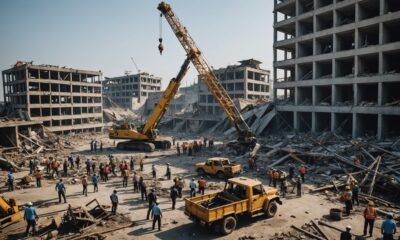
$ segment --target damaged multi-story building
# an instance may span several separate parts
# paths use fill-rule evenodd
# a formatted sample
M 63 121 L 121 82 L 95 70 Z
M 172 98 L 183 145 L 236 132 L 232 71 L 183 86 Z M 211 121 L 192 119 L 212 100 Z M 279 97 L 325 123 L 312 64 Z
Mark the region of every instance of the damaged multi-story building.
M 96 71 L 80 70 L 69 68 L 50 65 L 36 65 L 31 62 L 24 62 L 18 61 L 12 68 L 2 71 L 4 97 L 4 101 L 13 112 L 17 111 L 34 121 L 40 121 L 51 131 L 57 133 L 81 132 L 94 131 L 101 131 L 103 127 L 101 73 L 100 71 Z
M 142 73 L 126 75 L 117 77 L 107 78 L 103 81 L 103 91 L 104 95 L 120 106 L 125 108 L 132 109 L 137 109 L 145 103 L 149 93 L 156 92 L 161 90 L 161 82 L 162 78 L 150 74 L 145 72 L 140 72 Z
M 261 68 L 259 64 L 263 63 L 254 59 L 245 60 L 239 61 L 240 65 L 230 65 L 224 68 L 220 68 L 213 71 L 219 80 L 232 99 L 268 99 L 270 95 L 270 71 Z M 203 115 L 213 116 L 221 118 L 224 116 L 223 111 L 219 104 L 214 97 L 209 91 L 205 83 L 201 80 L 201 76 L 198 76 L 199 82 L 199 112 Z
M 280 118 L 284 120 L 280 122 L 298 131 L 311 131 L 315 132 L 330 131 L 346 133 L 355 137 L 367 135 L 383 138 L 387 136 L 400 135 L 400 66 L 399 62 L 400 50 L 400 0 L 274 0 L 274 98 Z

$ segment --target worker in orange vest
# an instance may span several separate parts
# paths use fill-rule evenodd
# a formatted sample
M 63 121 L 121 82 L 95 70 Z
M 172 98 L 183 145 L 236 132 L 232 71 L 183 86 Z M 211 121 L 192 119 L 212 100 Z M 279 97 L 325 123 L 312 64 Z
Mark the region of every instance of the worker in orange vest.
M 352 192 L 350 188 L 350 186 L 346 186 L 345 189 L 345 191 L 343 193 L 343 197 L 345 205 L 346 210 L 346 214 L 349 215 L 350 215 L 350 212 L 352 208 Z
M 140 167 L 140 171 L 144 172 L 143 171 L 144 161 L 142 158 L 139 163 Z
M 270 168 L 268 172 L 269 184 L 270 187 L 273 179 L 273 176 L 274 172 L 272 168 Z
M 45 160 L 44 160 L 46 167 L 46 173 L 49 174 L 51 169 L 50 164 L 51 166 L 51 162 L 49 158 L 45 157 Z
M 276 170 L 274 170 L 273 177 L 273 185 L 276 189 L 277 185 L 277 181 L 280 179 L 280 175 L 278 171 Z
M 375 220 L 377 217 L 377 211 L 374 207 L 374 202 L 370 201 L 368 204 L 368 206 L 364 211 L 364 216 L 365 220 L 364 227 L 364 235 L 366 235 L 368 226 L 369 224 L 369 236 L 371 237 L 373 233 L 374 224 Z
M 123 187 L 127 187 L 128 183 L 129 171 L 127 168 L 123 170 Z
M 305 182 L 305 178 L 304 178 L 307 171 L 304 165 L 302 164 L 299 169 L 299 172 L 303 183 Z
M 38 167 L 35 173 L 36 181 L 36 183 L 38 188 L 41 187 L 42 172 L 41 171 Z
M 204 195 L 204 193 L 206 185 L 206 181 L 202 176 L 198 182 L 199 190 L 199 192 L 197 193 Z

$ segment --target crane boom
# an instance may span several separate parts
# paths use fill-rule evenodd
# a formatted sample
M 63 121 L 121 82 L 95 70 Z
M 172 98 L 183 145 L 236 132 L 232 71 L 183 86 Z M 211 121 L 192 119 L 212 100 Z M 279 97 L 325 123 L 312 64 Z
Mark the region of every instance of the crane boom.
M 191 61 L 197 70 L 210 91 L 223 109 L 229 120 L 234 126 L 238 132 L 239 142 L 248 143 L 254 139 L 255 135 L 244 120 L 241 114 L 226 91 L 218 80 L 213 71 L 201 53 L 195 42 L 189 34 L 186 28 L 182 25 L 177 17 L 172 10 L 169 4 L 162 2 L 158 5 L 158 8 L 166 19 L 181 44 L 186 52 L 188 57 Z

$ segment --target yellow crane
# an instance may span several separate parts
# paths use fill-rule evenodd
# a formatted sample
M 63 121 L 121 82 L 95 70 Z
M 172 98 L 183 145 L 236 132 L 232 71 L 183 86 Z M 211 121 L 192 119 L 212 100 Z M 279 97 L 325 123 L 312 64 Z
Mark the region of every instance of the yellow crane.
M 148 152 L 152 152 L 156 148 L 169 149 L 172 145 L 171 141 L 161 137 L 157 128 L 157 126 L 165 113 L 171 101 L 172 101 L 178 90 L 181 82 L 189 67 L 190 61 L 188 57 L 184 62 L 179 72 L 175 78 L 171 79 L 167 88 L 149 116 L 145 124 L 137 129 L 133 124 L 125 123 L 114 126 L 109 132 L 109 139 L 126 139 L 131 141 L 120 142 L 117 144 L 117 148 L 123 150 L 139 150 Z
M 182 25 L 177 17 L 172 10 L 171 6 L 165 2 L 161 2 L 158 6 L 158 9 L 168 22 L 174 33 L 183 47 L 187 54 L 187 56 L 196 68 L 202 79 L 218 102 L 226 114 L 228 119 L 236 129 L 238 133 L 238 142 L 243 146 L 247 147 L 252 145 L 253 148 L 256 144 L 255 134 L 253 132 L 244 120 L 239 110 L 238 110 L 228 94 L 216 77 L 212 69 L 208 64 L 195 42 L 189 34 L 186 28 Z M 162 40 L 161 36 L 159 40 L 160 44 L 159 46 L 160 54 L 164 48 L 162 45 Z

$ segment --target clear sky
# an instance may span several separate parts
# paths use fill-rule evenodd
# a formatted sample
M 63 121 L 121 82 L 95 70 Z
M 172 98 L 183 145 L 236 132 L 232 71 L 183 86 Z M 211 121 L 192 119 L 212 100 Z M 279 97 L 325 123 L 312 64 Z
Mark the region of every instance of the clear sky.
M 163 87 L 167 86 L 168 80 L 176 75 L 185 58 L 184 51 L 164 18 L 162 22 L 162 29 L 164 52 L 161 57 L 158 51 L 159 25 L 159 12 L 156 8 L 160 1 L 152 0 L 52 0 L 0 0 L 0 70 L 9 69 L 17 60 L 32 61 L 36 64 L 50 64 L 88 70 L 101 70 L 104 77 L 122 76 L 126 70 L 136 72 L 135 67 L 129 58 L 133 57 L 140 70 L 163 77 Z M 272 52 L 273 34 L 272 28 L 273 20 L 273 0 L 169 0 L 173 10 L 199 46 L 210 65 L 217 69 L 244 59 L 254 58 L 263 62 L 262 67 L 271 70 L 273 58 Z M 183 85 L 191 84 L 196 79 L 197 73 L 192 65 Z M 0 102 L 4 99 L 0 92 Z

